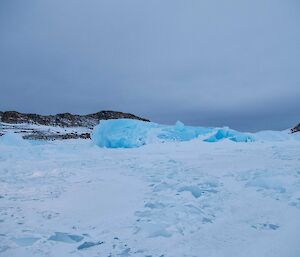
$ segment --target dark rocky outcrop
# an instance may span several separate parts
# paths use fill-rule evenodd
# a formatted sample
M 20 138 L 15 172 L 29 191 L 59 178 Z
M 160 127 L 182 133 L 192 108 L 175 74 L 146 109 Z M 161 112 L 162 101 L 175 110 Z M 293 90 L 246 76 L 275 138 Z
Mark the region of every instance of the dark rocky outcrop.
M 291 129 L 291 133 L 300 132 L 300 122 L 298 125 Z
M 62 134 L 48 133 L 38 131 L 34 131 L 34 133 L 24 135 L 23 137 L 24 139 L 35 140 L 56 140 L 75 139 L 91 139 L 91 137 L 90 133 L 79 133 L 75 132 Z
M 12 124 L 16 124 L 25 123 L 41 125 L 55 126 L 68 127 L 87 127 L 91 128 L 98 124 L 100 120 L 117 119 L 122 118 L 135 119 L 145 121 L 149 121 L 149 120 L 139 117 L 129 113 L 118 112 L 112 111 L 101 111 L 96 113 L 84 115 L 76 115 L 69 113 L 64 113 L 53 115 L 26 114 L 13 111 L 8 111 L 4 112 L 0 112 L 0 122 Z
M 14 111 L 9 111 L 5 112 L 0 112 L 0 136 L 1 136 L 10 131 L 21 134 L 24 139 L 37 140 L 53 140 L 76 139 L 91 139 L 91 132 L 94 126 L 98 124 L 100 120 L 117 119 L 123 118 L 134 119 L 144 121 L 149 121 L 149 120 L 127 113 L 111 111 L 101 111 L 96 113 L 84 115 L 76 115 L 68 113 L 65 113 L 53 115 L 25 114 Z M 35 125 L 45 125 L 48 127 L 38 126 L 32 126 Z M 64 129 L 58 128 L 63 127 Z

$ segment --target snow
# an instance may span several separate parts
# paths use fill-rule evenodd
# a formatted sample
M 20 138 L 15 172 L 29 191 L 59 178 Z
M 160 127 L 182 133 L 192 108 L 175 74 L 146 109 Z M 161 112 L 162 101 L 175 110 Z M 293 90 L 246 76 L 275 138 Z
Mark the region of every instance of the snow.
M 69 127 L 51 126 L 31 124 L 29 123 L 12 124 L 0 122 L 0 135 L 5 134 L 10 134 L 10 137 L 15 137 L 13 136 L 19 135 L 19 138 L 23 137 L 27 137 L 35 139 L 40 138 L 44 136 L 49 138 L 50 139 L 55 140 L 53 139 L 58 139 L 63 136 L 69 136 L 73 134 L 73 136 L 88 133 L 90 133 L 92 129 L 88 127 Z M 0 141 L 1 141 L 1 137 L 0 136 Z M 20 140 L 16 140 L 19 141 L 20 143 Z
M 261 257 L 292 257 L 299 256 L 300 218 L 300 142 L 297 135 L 291 135 L 284 131 L 280 132 L 241 133 L 256 140 L 246 143 L 237 143 L 229 139 L 232 134 L 229 128 L 216 129 L 196 128 L 185 126 L 179 122 L 174 126 L 163 126 L 149 123 L 142 125 L 123 122 L 128 125 L 121 143 L 128 142 L 128 147 L 134 142 L 137 146 L 141 146 L 140 142 L 145 142 L 145 146 L 128 149 L 124 148 L 114 149 L 101 148 L 87 140 L 75 140 L 38 143 L 28 143 L 17 135 L 9 134 L 0 138 L 0 257 L 47 256 L 51 257 L 62 256 L 139 256 L 190 257 L 195 256 L 218 257 Z M 122 137 L 121 128 L 113 125 L 114 131 L 106 137 L 100 133 L 107 141 L 102 141 L 106 147 L 119 146 L 121 140 L 115 137 L 117 132 Z M 131 129 L 141 133 L 133 140 Z M 213 143 L 202 141 L 211 137 L 218 139 Z M 113 123 L 103 122 L 105 129 L 110 129 Z M 222 138 L 224 130 L 229 132 Z M 241 134 L 233 133 L 234 137 Z
M 255 139 L 259 141 L 278 141 L 295 140 L 300 140 L 300 133 L 295 133 L 291 134 L 289 130 L 279 131 L 275 131 L 268 130 L 264 131 L 260 131 L 254 134 Z
M 238 256 L 289 257 L 300 256 L 300 247 L 298 241 L 300 234 L 300 133 L 291 134 L 287 131 L 263 131 L 255 133 L 242 133 L 226 127 L 218 128 L 191 127 L 179 122 L 172 126 L 122 119 L 102 122 L 94 130 L 92 137 L 93 143 L 87 140 L 73 140 L 57 142 L 25 141 L 19 133 L 8 132 L 0 138 L 0 256 L 165 256 L 196 256 L 217 257 Z

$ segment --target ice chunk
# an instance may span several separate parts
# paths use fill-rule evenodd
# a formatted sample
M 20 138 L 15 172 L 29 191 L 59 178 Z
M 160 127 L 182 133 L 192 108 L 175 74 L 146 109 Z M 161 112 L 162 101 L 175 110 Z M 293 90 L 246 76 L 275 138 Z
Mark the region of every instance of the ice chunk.
M 0 144 L 8 145 L 9 146 L 27 146 L 28 144 L 28 142 L 27 141 L 23 139 L 21 135 L 13 132 L 7 132 L 7 133 L 0 137 Z
M 116 148 L 127 148 L 138 147 L 146 143 L 147 136 L 150 130 L 156 127 L 156 124 L 146 122 L 127 119 L 119 119 L 117 120 L 109 120 L 101 121 L 99 125 L 94 128 L 92 135 L 92 139 L 95 144 L 101 147 Z
M 252 227 L 256 229 L 267 230 L 277 230 L 280 226 L 275 224 L 267 223 L 258 223 L 260 224 L 252 225 Z
M 274 224 L 269 224 L 269 228 L 273 230 L 275 230 L 279 228 L 279 226 Z
M 179 121 L 177 121 L 175 125 L 175 129 L 179 131 L 181 131 L 185 129 L 185 127 L 183 123 Z
M 61 232 L 55 232 L 55 234 L 51 236 L 50 236 L 48 240 L 63 242 L 68 243 L 74 243 L 79 242 L 84 238 L 83 236 L 75 235 L 70 234 Z
M 158 202 L 153 202 L 155 203 L 146 203 L 145 206 L 146 208 L 155 209 L 161 209 L 165 207 L 166 206 L 162 203 Z
M 202 223 L 205 223 L 203 224 L 208 223 L 212 223 L 214 222 L 210 219 L 205 217 L 202 218 Z
M 157 138 L 161 141 L 188 141 L 197 138 L 201 135 L 203 135 L 207 134 L 213 130 L 211 128 L 195 127 L 190 126 L 186 126 L 182 123 L 183 122 L 177 121 L 175 125 L 176 126 L 162 126 L 161 124 L 160 130 L 157 134 Z
M 223 139 L 227 138 L 232 141 L 239 142 L 251 142 L 255 140 L 252 134 L 239 132 L 228 128 L 221 128 L 215 129 L 211 128 L 199 127 L 185 126 L 182 122 L 178 121 L 176 122 L 175 126 L 162 125 L 154 123 L 128 119 L 120 119 L 116 120 L 109 120 L 101 121 L 99 125 L 94 128 L 92 135 L 92 139 L 95 144 L 101 147 L 114 148 L 130 148 L 139 147 L 146 144 L 157 142 L 184 141 L 188 141 L 197 138 L 201 136 L 206 137 L 205 142 L 217 142 Z M 210 135 L 208 139 L 206 135 Z
M 199 198 L 202 195 L 203 191 L 202 189 L 196 186 L 183 186 L 185 187 L 181 187 L 178 191 L 179 192 L 184 192 L 186 191 L 191 193 L 195 198 Z
M 116 148 L 128 148 L 139 147 L 146 144 L 155 142 L 178 141 L 186 141 L 197 138 L 201 135 L 205 135 L 213 130 L 210 128 L 184 126 L 183 123 L 178 121 L 175 126 L 160 125 L 155 123 L 128 119 L 120 119 L 116 120 L 109 120 L 101 121 L 99 125 L 94 128 L 92 135 L 92 139 L 95 144 L 101 147 Z
M 118 255 L 118 256 L 125 257 L 129 257 L 130 255 L 131 248 L 127 248 L 125 249 L 119 254 Z
M 20 246 L 28 246 L 33 245 L 36 241 L 40 239 L 39 237 L 23 237 L 19 238 L 13 238 L 12 240 L 17 244 Z
M 77 249 L 80 250 L 86 249 L 97 245 L 103 244 L 105 242 L 84 242 L 84 243 L 78 246 Z
M 226 138 L 232 141 L 237 142 L 250 142 L 254 141 L 254 137 L 248 133 L 244 133 L 240 132 L 227 128 L 219 128 L 221 129 L 216 129 L 214 133 L 208 138 L 203 141 L 210 142 L 217 142 L 221 140 Z

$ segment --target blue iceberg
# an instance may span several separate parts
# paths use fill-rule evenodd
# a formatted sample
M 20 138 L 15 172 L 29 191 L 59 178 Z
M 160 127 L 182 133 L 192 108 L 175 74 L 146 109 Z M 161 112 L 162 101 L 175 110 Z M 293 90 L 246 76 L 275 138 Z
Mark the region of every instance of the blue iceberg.
M 185 126 L 182 122 L 178 121 L 174 126 L 162 125 L 155 123 L 129 119 L 119 119 L 115 120 L 102 120 L 99 125 L 94 128 L 92 135 L 92 140 L 97 146 L 109 148 L 133 148 L 142 146 L 150 143 L 161 142 L 183 141 L 187 141 L 198 138 L 207 142 L 216 142 L 226 138 L 232 141 L 239 142 L 246 142 L 253 141 L 253 137 L 249 134 L 243 133 L 227 128 L 217 129 L 206 127 L 199 127 Z
M 117 120 L 107 120 L 101 121 L 99 125 L 94 128 L 91 138 L 95 144 L 101 147 L 114 148 L 129 148 L 138 147 L 146 144 L 146 142 L 149 132 L 158 128 L 158 124 L 128 119 L 119 119 Z
M 232 141 L 237 142 L 250 142 L 254 141 L 254 137 L 251 135 L 247 133 L 244 133 L 240 132 L 227 128 L 222 128 L 218 129 L 215 129 L 215 132 L 208 138 L 203 141 L 210 142 L 217 142 L 221 140 L 226 138 Z

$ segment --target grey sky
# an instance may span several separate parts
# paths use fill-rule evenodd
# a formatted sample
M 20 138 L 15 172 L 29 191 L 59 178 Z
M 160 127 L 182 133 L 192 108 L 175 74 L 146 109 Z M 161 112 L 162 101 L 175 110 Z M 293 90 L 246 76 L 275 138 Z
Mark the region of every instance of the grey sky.
M 173 123 L 178 119 L 190 125 L 216 126 L 227 125 L 240 130 L 281 129 L 289 127 L 300 121 L 300 1 L 296 0 L 205 0 L 64 0 L 0 0 L 0 110 L 14 110 L 47 114 L 60 112 L 89 113 L 107 109 L 129 112 L 149 118 L 155 122 Z

